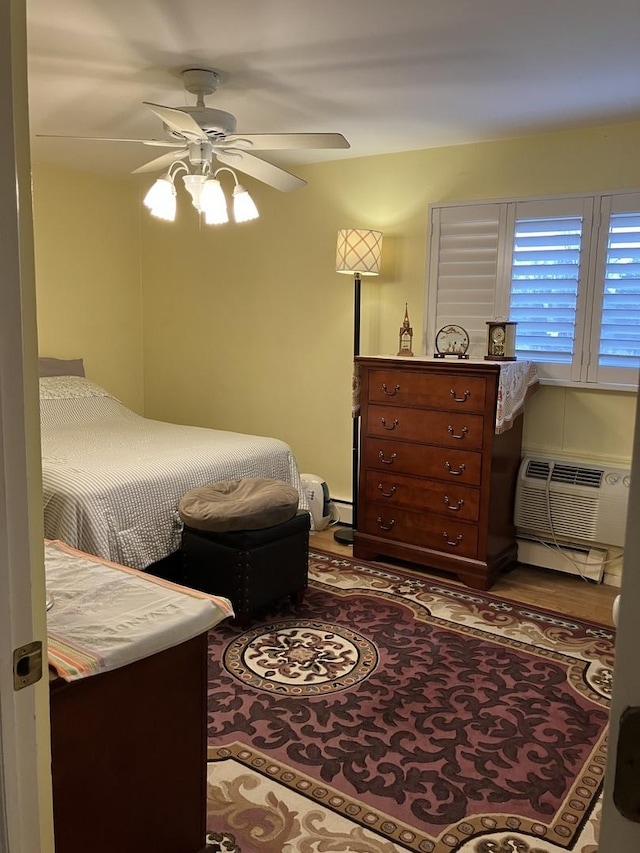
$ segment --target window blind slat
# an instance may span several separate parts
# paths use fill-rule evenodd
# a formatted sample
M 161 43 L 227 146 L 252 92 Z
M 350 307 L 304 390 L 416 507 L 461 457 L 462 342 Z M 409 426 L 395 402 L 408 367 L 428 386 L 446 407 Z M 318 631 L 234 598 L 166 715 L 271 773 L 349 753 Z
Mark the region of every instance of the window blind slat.
M 640 368 L 640 212 L 612 213 L 609 220 L 608 239 L 602 298 L 598 366 Z
M 535 361 L 571 362 L 574 350 L 574 337 L 581 255 L 582 231 L 582 219 L 577 217 L 550 217 L 534 218 L 516 218 L 514 231 L 511 279 L 511 319 L 517 321 L 516 351 L 524 356 L 535 357 Z

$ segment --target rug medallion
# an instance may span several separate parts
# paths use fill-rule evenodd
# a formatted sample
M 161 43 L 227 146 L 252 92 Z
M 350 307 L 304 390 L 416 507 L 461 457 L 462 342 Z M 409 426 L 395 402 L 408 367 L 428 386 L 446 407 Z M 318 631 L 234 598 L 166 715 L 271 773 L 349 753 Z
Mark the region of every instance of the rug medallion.
M 272 851 L 394 853 L 399 851 L 485 853 L 595 852 L 601 791 L 606 758 L 606 732 L 612 676 L 614 637 L 612 630 L 437 580 L 420 572 L 349 560 L 314 551 L 310 555 L 310 585 L 303 604 L 295 610 L 287 604 L 244 629 L 223 624 L 211 632 L 209 655 L 209 716 L 208 825 L 211 850 L 245 853 Z

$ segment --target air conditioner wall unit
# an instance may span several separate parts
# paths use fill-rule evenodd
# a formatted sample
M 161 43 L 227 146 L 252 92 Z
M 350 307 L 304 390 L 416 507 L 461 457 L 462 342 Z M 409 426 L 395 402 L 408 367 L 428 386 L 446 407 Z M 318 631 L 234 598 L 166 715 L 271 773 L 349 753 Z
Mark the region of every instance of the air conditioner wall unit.
M 526 455 L 521 462 L 517 483 L 514 519 L 519 539 L 523 542 L 538 539 L 554 545 L 559 544 L 569 549 L 587 550 L 595 546 L 623 546 L 624 542 L 630 477 L 629 469 L 601 466 L 581 460 L 560 459 Z M 530 547 L 523 545 L 519 550 L 519 559 L 526 563 L 525 557 L 532 553 Z M 563 568 L 552 560 L 553 564 L 540 563 L 550 568 Z
M 541 457 L 525 456 L 520 465 L 516 494 L 515 523 L 518 530 L 561 538 L 573 543 L 594 543 L 623 546 L 630 479 L 629 469 L 596 466 L 583 461 L 563 460 Z

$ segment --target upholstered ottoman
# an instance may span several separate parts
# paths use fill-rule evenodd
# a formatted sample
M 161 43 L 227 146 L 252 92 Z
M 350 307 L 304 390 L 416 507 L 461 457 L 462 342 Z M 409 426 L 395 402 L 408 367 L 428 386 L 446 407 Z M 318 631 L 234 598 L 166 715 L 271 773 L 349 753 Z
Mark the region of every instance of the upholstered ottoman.
M 180 500 L 179 513 L 184 525 L 182 537 L 183 583 L 187 586 L 227 597 L 232 602 L 238 623 L 244 624 L 261 608 L 288 596 L 297 603 L 301 602 L 308 583 L 308 556 L 310 517 L 308 511 L 297 511 L 299 492 L 284 482 L 259 478 L 248 478 L 243 480 L 215 483 L 189 492 Z

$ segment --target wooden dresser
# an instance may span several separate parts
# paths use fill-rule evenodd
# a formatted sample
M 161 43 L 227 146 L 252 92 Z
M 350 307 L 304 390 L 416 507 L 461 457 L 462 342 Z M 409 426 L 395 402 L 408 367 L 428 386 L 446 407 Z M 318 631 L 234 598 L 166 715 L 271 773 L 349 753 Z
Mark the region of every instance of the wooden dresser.
M 451 572 L 471 588 L 488 589 L 500 571 L 515 563 L 517 554 L 513 516 L 514 495 L 521 451 L 522 416 L 517 416 L 508 430 L 496 435 L 496 412 L 501 367 L 499 363 L 376 357 L 359 357 L 361 426 L 358 508 L 358 528 L 354 535 L 354 556 L 360 559 L 393 558 Z

